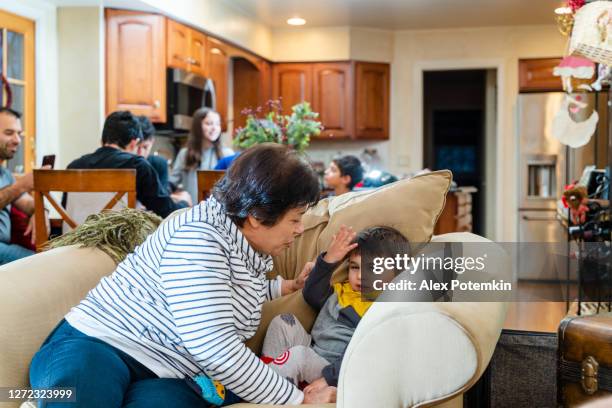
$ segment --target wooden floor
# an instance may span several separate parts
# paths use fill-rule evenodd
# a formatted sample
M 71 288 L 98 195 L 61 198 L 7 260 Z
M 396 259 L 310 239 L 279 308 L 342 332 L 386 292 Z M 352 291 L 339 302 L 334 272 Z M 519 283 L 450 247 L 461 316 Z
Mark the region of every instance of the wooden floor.
M 560 322 L 567 314 L 565 302 L 517 302 L 509 304 L 507 316 L 504 325 L 504 329 L 510 329 L 543 332 L 556 332 Z
M 530 299 L 530 301 L 518 302 L 509 303 L 507 317 L 503 328 L 509 329 L 544 332 L 556 332 L 560 322 L 568 313 L 566 302 L 537 301 L 543 299 L 560 299 L 568 297 L 565 293 L 566 288 L 562 286 L 547 283 L 519 282 L 520 299 Z M 576 298 L 576 288 L 574 284 L 569 287 L 570 293 L 570 299 Z M 575 316 L 576 310 L 570 310 L 569 313 Z M 561 290 L 564 295 L 559 295 Z

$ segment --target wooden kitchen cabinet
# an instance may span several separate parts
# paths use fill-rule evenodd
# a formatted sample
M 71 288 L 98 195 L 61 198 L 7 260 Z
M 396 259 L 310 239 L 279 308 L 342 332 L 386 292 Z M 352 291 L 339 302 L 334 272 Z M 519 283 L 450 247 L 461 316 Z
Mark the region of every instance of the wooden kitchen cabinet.
M 169 67 L 187 70 L 189 67 L 189 58 L 191 53 L 190 48 L 190 28 L 184 25 L 169 19 L 167 21 L 167 63 Z
M 106 14 L 106 110 L 107 114 L 117 110 L 128 110 L 137 115 L 144 115 L 148 117 L 154 122 L 166 122 L 166 22 L 163 16 L 141 12 L 107 9 Z
M 355 67 L 355 138 L 362 139 L 389 139 L 389 123 L 390 73 L 389 64 L 382 63 L 356 62 Z
M 352 83 L 353 78 L 352 73 L 352 64 L 349 62 L 340 62 L 336 63 L 319 63 L 313 64 L 313 79 L 312 106 L 313 110 L 319 113 L 319 119 L 325 128 L 317 138 L 323 139 L 336 138 L 347 138 L 353 136 L 353 103 L 352 92 L 353 88 Z
M 561 78 L 553 75 L 553 69 L 561 62 L 561 58 L 547 58 L 543 59 L 525 59 L 519 60 L 519 92 L 534 92 L 563 91 L 562 82 Z
M 289 112 L 292 106 L 303 101 L 310 102 L 314 111 L 318 112 L 325 129 L 317 139 L 349 138 L 366 139 L 389 139 L 389 118 L 390 76 L 389 63 L 345 62 L 296 63 L 284 63 L 272 64 L 272 88 L 273 98 L 281 98 L 285 112 Z
M 301 102 L 306 101 L 312 104 L 312 72 L 313 64 L 303 63 L 279 63 L 272 66 L 272 91 L 273 99 L 281 99 L 284 114 L 290 114 L 293 106 Z
M 258 68 L 259 72 L 259 95 L 258 93 L 259 106 L 265 106 L 266 102 L 272 98 L 272 67 L 270 63 L 262 59 L 259 59 L 256 64 Z
M 172 20 L 168 18 L 167 23 L 167 48 L 166 48 L 168 67 L 182 69 L 196 74 L 202 76 L 206 76 L 207 72 L 207 38 L 204 34 L 189 27 Z
M 207 66 L 209 54 L 207 49 L 208 39 L 205 35 L 195 30 L 191 30 L 190 43 L 190 47 L 191 55 L 189 71 L 201 76 L 205 77 L 208 75 Z
M 473 187 L 461 187 L 454 191 L 449 191 L 447 194 L 444 208 L 438 219 L 434 229 L 434 235 L 439 235 L 452 232 L 472 232 L 472 194 L 478 191 Z
M 207 46 L 208 74 L 208 78 L 214 81 L 217 105 L 215 109 L 220 113 L 222 121 L 222 128 L 225 132 L 227 128 L 228 98 L 229 64 L 229 57 L 227 47 L 224 43 L 216 39 L 209 37 Z

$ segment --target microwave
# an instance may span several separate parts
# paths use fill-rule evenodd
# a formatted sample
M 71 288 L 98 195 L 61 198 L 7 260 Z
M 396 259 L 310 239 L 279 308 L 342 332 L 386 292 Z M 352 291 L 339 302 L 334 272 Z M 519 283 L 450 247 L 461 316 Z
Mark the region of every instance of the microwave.
M 160 127 L 168 130 L 181 131 L 189 131 L 191 128 L 193 112 L 202 107 L 208 107 L 216 111 L 216 99 L 214 83 L 212 80 L 184 70 L 170 67 L 167 71 L 167 113 L 168 123 Z

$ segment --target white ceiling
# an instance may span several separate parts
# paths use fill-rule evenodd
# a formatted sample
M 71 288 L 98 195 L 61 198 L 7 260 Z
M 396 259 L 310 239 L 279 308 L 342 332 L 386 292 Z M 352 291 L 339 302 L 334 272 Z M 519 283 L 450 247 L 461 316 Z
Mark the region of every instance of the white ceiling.
M 511 25 L 555 24 L 553 10 L 564 3 L 562 0 L 223 0 L 228 4 L 240 9 L 249 15 L 274 28 L 289 27 L 286 23 L 287 18 L 299 16 L 307 20 L 306 27 L 331 26 L 344 26 L 371 27 L 385 29 L 415 29 L 469 27 Z

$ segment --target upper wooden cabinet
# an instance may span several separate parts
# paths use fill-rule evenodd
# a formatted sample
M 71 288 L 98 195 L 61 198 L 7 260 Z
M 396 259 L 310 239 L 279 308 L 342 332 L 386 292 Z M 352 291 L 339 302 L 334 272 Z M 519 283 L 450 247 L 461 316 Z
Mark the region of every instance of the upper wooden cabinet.
M 273 98 L 282 98 L 282 104 L 285 112 L 289 112 L 292 106 L 303 101 L 310 102 L 314 111 L 318 112 L 324 129 L 318 139 L 342 138 L 385 139 L 389 138 L 389 89 L 390 79 L 389 64 L 381 63 L 350 62 L 300 63 L 286 63 L 272 64 L 272 88 Z
M 272 72 L 272 93 L 273 99 L 281 99 L 284 113 L 290 114 L 292 106 L 304 101 L 312 102 L 312 80 L 313 64 L 303 63 L 280 63 L 273 65 Z
M 313 110 L 319 113 L 319 119 L 325 128 L 317 138 L 345 138 L 353 135 L 353 113 L 352 82 L 353 78 L 352 73 L 352 64 L 349 62 L 341 62 L 339 63 L 317 63 L 313 65 L 313 91 L 312 104 Z
M 207 52 L 206 48 L 207 42 L 207 37 L 203 34 L 191 28 L 172 20 L 168 19 L 167 38 L 167 49 L 166 47 L 168 66 L 174 68 L 179 68 L 202 76 L 206 76 Z
M 195 30 L 191 30 L 190 43 L 190 49 L 191 53 L 190 66 L 188 70 L 202 76 L 206 76 L 209 74 L 207 70 L 207 64 L 211 64 L 208 60 L 209 55 L 208 52 L 208 38 L 203 34 Z
M 227 46 L 219 40 L 209 37 L 207 47 L 207 58 L 208 64 L 207 68 L 208 76 L 214 83 L 217 103 L 216 107 L 221 116 L 223 130 L 227 130 L 228 95 L 229 69 L 229 58 Z
M 259 91 L 258 96 L 259 106 L 265 106 L 266 102 L 272 98 L 272 65 L 268 62 L 262 59 L 258 59 L 256 65 L 258 69 L 259 73 Z
M 155 122 L 166 122 L 166 63 L 165 59 L 166 33 L 166 21 L 162 16 L 129 11 L 106 9 L 106 108 L 107 114 L 117 110 L 128 110 L 138 115 L 145 115 Z
M 366 139 L 389 139 L 389 119 L 390 75 L 389 64 L 381 63 L 357 62 L 355 66 L 355 137 Z
M 190 28 L 186 26 L 169 19 L 167 21 L 167 63 L 169 67 L 178 68 L 187 70 L 189 66 L 189 57 L 191 53 L 190 48 Z
M 561 62 L 561 58 L 548 58 L 546 59 L 527 59 L 519 60 L 519 88 L 520 92 L 535 92 L 558 91 L 563 91 L 561 78 L 553 75 L 553 69 Z

